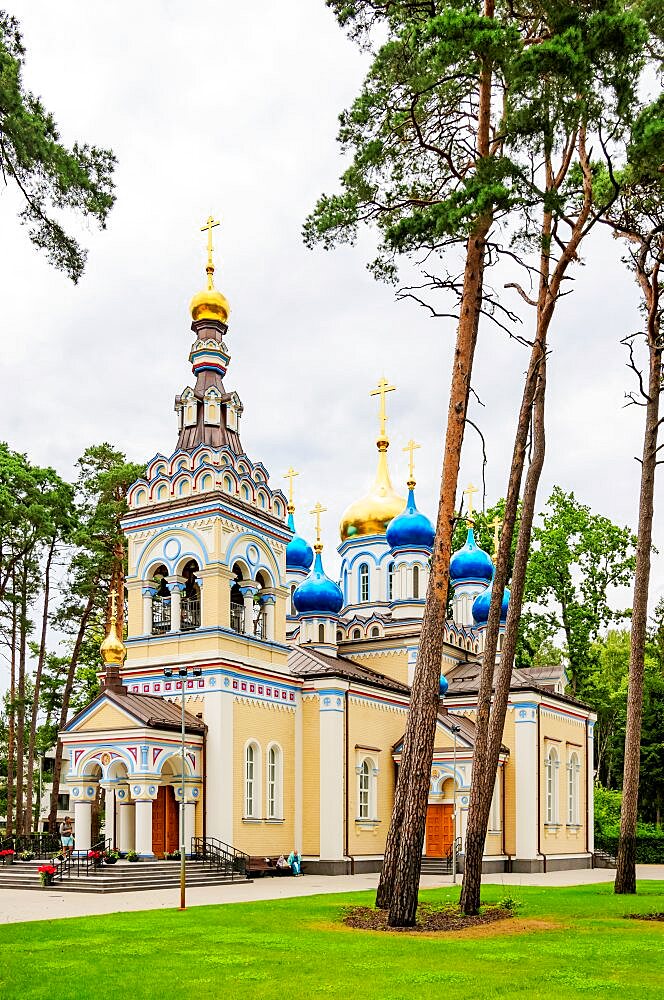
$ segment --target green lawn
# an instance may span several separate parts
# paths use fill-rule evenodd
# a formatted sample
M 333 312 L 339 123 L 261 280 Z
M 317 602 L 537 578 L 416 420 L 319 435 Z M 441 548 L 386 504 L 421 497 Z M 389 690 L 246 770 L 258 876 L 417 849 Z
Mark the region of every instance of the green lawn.
M 351 1000 L 443 1000 L 522 997 L 557 1000 L 598 997 L 661 1000 L 664 995 L 664 923 L 624 920 L 622 913 L 664 911 L 664 882 L 643 882 L 636 897 L 614 897 L 611 884 L 565 888 L 515 888 L 488 886 L 482 890 L 485 901 L 496 901 L 509 892 L 523 903 L 515 919 L 522 929 L 507 934 L 489 926 L 481 937 L 453 934 L 436 937 L 351 931 L 338 922 L 343 905 L 373 900 L 369 893 L 326 895 L 290 900 L 191 908 L 188 912 L 153 911 L 0 926 L 0 999 L 5 1000 L 44 998 L 60 1000 L 127 1000 L 216 997 L 225 1000 L 342 997 Z M 423 900 L 458 899 L 458 889 L 423 891 Z

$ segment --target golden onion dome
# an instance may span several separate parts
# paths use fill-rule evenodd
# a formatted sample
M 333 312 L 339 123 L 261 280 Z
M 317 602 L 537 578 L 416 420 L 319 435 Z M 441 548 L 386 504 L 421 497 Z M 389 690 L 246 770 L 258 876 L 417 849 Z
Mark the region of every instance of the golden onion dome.
M 101 644 L 100 649 L 102 662 L 106 666 L 122 666 L 125 660 L 127 653 L 126 647 L 117 634 L 117 626 L 114 615 L 110 621 L 108 633 Z
M 352 503 L 343 514 L 340 525 L 340 533 L 342 541 L 360 536 L 385 534 L 388 525 L 406 507 L 406 500 L 395 491 L 391 482 L 387 460 L 387 450 L 389 443 L 386 437 L 382 436 L 377 440 L 378 456 L 378 465 L 375 480 L 369 492 L 363 497 Z
M 212 229 L 220 224 L 211 215 L 200 231 L 208 233 L 207 246 L 207 263 L 206 267 L 207 281 L 207 288 L 202 290 L 193 296 L 190 305 L 190 311 L 194 321 L 207 319 L 214 320 L 226 324 L 230 311 L 230 306 L 224 295 L 215 288 L 213 279 L 215 269 L 213 261 Z

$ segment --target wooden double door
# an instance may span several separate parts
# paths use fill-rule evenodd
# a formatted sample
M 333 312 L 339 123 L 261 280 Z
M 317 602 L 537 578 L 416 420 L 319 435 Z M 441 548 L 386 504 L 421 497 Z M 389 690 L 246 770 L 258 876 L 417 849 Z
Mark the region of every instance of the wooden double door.
M 152 810 L 152 851 L 157 856 L 162 856 L 166 853 L 178 850 L 179 830 L 179 810 L 175 798 L 174 790 L 171 785 L 159 786 L 157 798 L 153 803 Z
M 453 804 L 430 804 L 427 809 L 426 830 L 426 857 L 444 857 L 448 855 L 451 849 L 454 835 Z

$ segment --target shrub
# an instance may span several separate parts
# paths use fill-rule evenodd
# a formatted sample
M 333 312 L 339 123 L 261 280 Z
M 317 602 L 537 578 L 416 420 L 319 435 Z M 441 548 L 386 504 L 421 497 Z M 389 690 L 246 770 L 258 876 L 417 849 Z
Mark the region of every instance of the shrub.
M 664 832 L 653 827 L 654 832 L 644 832 L 640 828 L 637 832 L 636 843 L 636 862 L 642 864 L 664 864 Z M 615 831 L 609 834 L 602 834 L 595 837 L 595 845 L 596 849 L 605 851 L 615 857 L 617 856 L 619 840 L 619 832 Z

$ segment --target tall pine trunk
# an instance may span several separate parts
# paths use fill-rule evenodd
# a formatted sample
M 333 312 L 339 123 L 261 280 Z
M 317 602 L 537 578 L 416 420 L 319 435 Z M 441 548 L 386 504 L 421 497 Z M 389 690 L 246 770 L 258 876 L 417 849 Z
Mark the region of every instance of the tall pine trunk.
M 450 391 L 442 477 L 430 578 L 394 806 L 376 904 L 389 909 L 388 922 L 389 926 L 413 926 L 416 918 L 422 849 L 424 840 L 431 768 L 439 703 L 439 681 L 441 668 L 458 476 L 482 300 L 487 238 L 492 222 L 492 213 L 488 212 L 478 222 L 467 243 L 462 296 Z M 480 74 L 478 102 L 477 151 L 479 161 L 490 156 L 492 64 L 485 57 Z M 484 17 L 493 18 L 494 0 L 484 0 Z
M 34 687 L 28 748 L 26 786 L 26 792 L 27 814 L 31 816 L 30 826 L 38 830 L 40 804 L 38 801 L 36 813 L 34 809 L 34 766 L 35 748 L 42 674 L 46 655 L 46 643 L 49 614 L 50 579 L 52 563 L 56 544 L 55 534 L 51 541 L 44 570 L 43 588 L 43 608 L 39 652 L 34 681 Z
M 9 836 L 14 832 L 15 798 L 15 745 L 16 679 L 17 625 L 17 609 L 15 597 L 15 574 L 12 570 L 11 591 L 11 614 L 12 618 L 11 631 L 9 709 L 8 732 L 7 789 L 7 808 L 6 831 Z
M 18 632 L 18 678 L 16 704 L 16 833 L 21 834 L 25 832 L 25 791 L 24 784 L 25 762 L 25 692 L 28 622 L 27 614 L 28 608 L 28 562 L 24 559 L 20 573 L 20 586 Z
M 95 602 L 95 592 L 98 581 L 93 582 L 80 622 L 73 648 L 62 698 L 58 730 L 59 734 L 65 727 L 67 720 L 76 671 L 85 633 Z M 60 788 L 63 753 L 62 742 L 58 735 L 54 765 L 49 817 L 49 829 L 50 833 L 56 833 L 57 823 L 57 806 Z
M 644 439 L 641 467 L 638 536 L 637 542 L 631 634 L 626 728 L 620 832 L 615 883 L 615 892 L 621 894 L 636 893 L 636 830 L 637 826 L 641 735 L 648 602 L 650 577 L 655 475 L 657 464 L 660 400 L 663 372 L 659 304 L 659 269 L 656 265 L 650 282 L 644 273 L 637 273 L 648 306 L 648 333 L 649 375 L 646 399 Z

